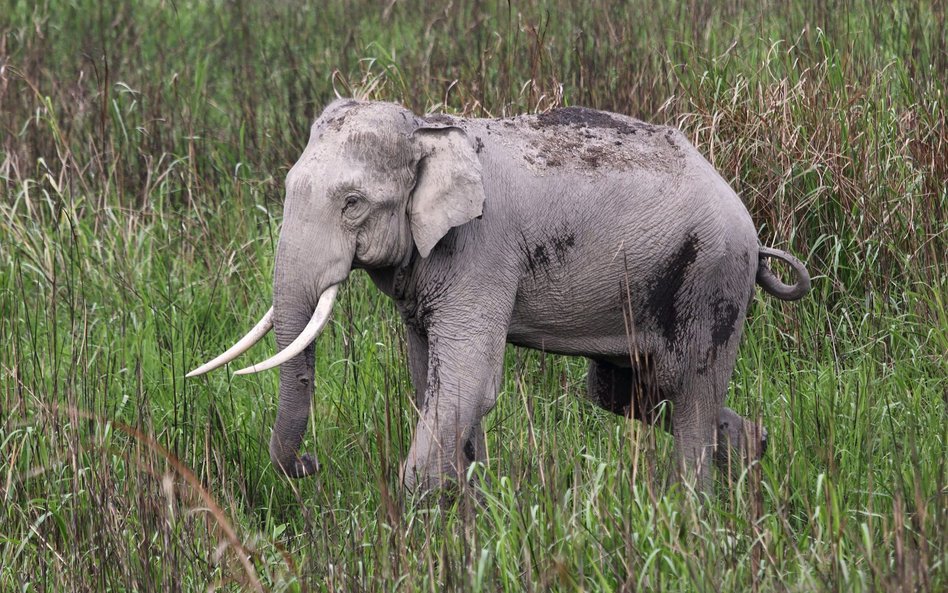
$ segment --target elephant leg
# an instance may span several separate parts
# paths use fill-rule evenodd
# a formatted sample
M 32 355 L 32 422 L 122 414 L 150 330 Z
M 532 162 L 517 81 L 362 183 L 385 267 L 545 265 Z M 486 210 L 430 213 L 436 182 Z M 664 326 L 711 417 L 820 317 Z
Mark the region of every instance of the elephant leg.
M 709 466 L 713 457 L 716 432 L 716 421 L 719 405 L 715 405 L 718 399 L 714 393 L 713 385 L 699 377 L 695 377 L 676 393 L 672 401 L 672 432 L 675 443 L 676 456 L 680 478 L 700 491 L 709 491 L 711 484 Z
M 685 356 L 668 358 L 684 363 L 678 387 L 673 398 L 672 424 L 679 466 L 685 479 L 694 480 L 696 489 L 708 491 L 711 485 L 710 466 L 712 462 L 720 462 L 717 445 L 722 442 L 740 443 L 733 430 L 741 430 L 745 423 L 735 421 L 741 417 L 723 405 L 727 394 L 730 378 L 734 368 L 742 324 L 736 323 L 727 339 L 719 339 L 716 343 L 709 338 L 698 347 L 684 347 Z M 700 356 L 693 355 L 695 351 L 702 352 Z
M 605 410 L 650 424 L 655 424 L 658 405 L 666 399 L 655 383 L 651 363 L 646 361 L 644 368 L 620 367 L 607 362 L 591 359 L 587 376 L 587 398 Z M 723 471 L 740 460 L 757 460 L 765 453 L 767 445 L 767 431 L 761 424 L 751 422 L 729 408 L 723 406 L 717 416 L 714 462 Z M 672 432 L 672 422 L 661 422 L 662 427 Z
M 492 409 L 496 401 L 503 364 L 506 322 L 486 324 L 472 320 L 464 323 L 451 323 L 443 333 L 429 327 L 427 384 L 421 413 L 402 473 L 403 484 L 409 491 L 420 492 L 435 490 L 463 479 L 471 462 L 483 458 L 485 449 L 481 423 L 483 416 Z M 457 327 L 478 328 L 476 333 L 458 335 Z
M 482 419 L 471 429 L 471 435 L 464 444 L 463 452 L 466 460 L 472 462 L 486 463 L 487 459 L 486 436 Z M 503 382 L 503 360 L 496 368 L 494 399 L 496 399 L 496 394 Z
M 423 406 L 428 374 L 428 346 L 427 337 L 407 323 L 406 337 L 408 352 L 409 371 L 414 391 L 414 402 L 417 409 L 421 410 Z
M 697 488 L 707 492 L 711 487 L 710 464 L 730 457 L 731 443 L 741 447 L 737 431 L 742 430 L 745 424 L 739 415 L 723 406 L 736 361 L 749 296 L 753 289 L 751 278 L 753 271 L 741 258 L 724 258 L 715 267 L 705 270 L 702 297 L 679 312 L 689 319 L 688 325 L 676 328 L 679 336 L 686 337 L 666 350 L 663 370 L 679 369 L 672 414 L 673 431 L 679 463 L 684 476 L 694 480 Z M 722 440 L 729 445 L 717 446 Z
M 587 375 L 587 398 L 600 407 L 617 415 L 630 416 L 634 413 L 632 402 L 632 389 L 633 379 L 631 369 L 624 369 L 603 361 L 590 359 Z
M 725 407 L 718 413 L 717 434 L 717 446 L 715 454 L 715 461 L 720 470 L 726 473 L 730 467 L 741 467 L 747 463 L 758 460 L 765 454 L 768 442 L 768 433 L 764 426 L 744 418 L 732 410 Z
M 659 404 L 666 399 L 663 393 L 659 388 L 655 379 L 653 365 L 650 357 L 642 356 L 638 365 L 630 367 L 621 367 L 605 361 L 590 359 L 587 376 L 587 398 L 600 407 L 616 414 L 634 418 L 648 424 L 653 424 L 656 419 Z M 664 421 L 663 428 L 669 428 L 668 423 Z

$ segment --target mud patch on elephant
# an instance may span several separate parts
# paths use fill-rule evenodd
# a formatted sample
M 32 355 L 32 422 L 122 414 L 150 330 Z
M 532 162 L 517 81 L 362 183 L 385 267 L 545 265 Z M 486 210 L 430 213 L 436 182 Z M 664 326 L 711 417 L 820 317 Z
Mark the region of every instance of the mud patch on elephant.
M 551 241 L 557 261 L 562 264 L 566 261 L 568 253 L 575 245 L 575 234 L 571 232 L 568 232 L 561 235 L 553 237 Z
M 739 310 L 737 306 L 729 300 L 724 299 L 720 299 L 715 302 L 714 307 L 711 332 L 711 339 L 714 347 L 719 348 L 726 345 L 735 331 L 735 326 L 738 318 Z
M 539 267 L 545 268 L 549 265 L 551 261 L 544 245 L 537 245 L 533 251 L 533 255 L 530 262 L 531 271 L 535 271 Z
M 684 153 L 675 130 L 584 108 L 567 108 L 532 117 L 514 118 L 509 125 L 521 127 L 523 131 L 520 149 L 527 164 L 538 170 L 568 169 L 582 171 L 592 174 L 601 170 L 625 170 L 637 168 L 672 172 L 681 168 Z
M 415 310 L 414 315 L 408 318 L 407 322 L 409 326 L 423 336 L 427 337 L 429 329 L 431 325 L 434 312 L 434 308 L 427 304 L 421 304 Z
M 426 416 L 432 404 L 432 397 L 437 398 L 440 394 L 440 370 L 441 362 L 436 353 L 436 347 L 434 343 L 429 342 L 428 365 L 428 374 L 426 382 L 424 402 L 422 403 L 421 415 Z
M 699 239 L 692 233 L 669 259 L 650 282 L 646 304 L 647 309 L 660 334 L 673 346 L 677 344 L 683 322 L 681 307 L 681 291 L 691 267 L 695 263 L 699 247 Z
M 727 345 L 735 333 L 740 310 L 732 301 L 723 298 L 717 300 L 714 304 L 711 317 L 710 343 L 701 356 L 697 369 L 698 374 L 704 375 L 713 368 L 718 358 L 719 351 Z
M 576 243 L 575 233 L 565 230 L 560 233 L 531 244 L 525 235 L 521 232 L 521 248 L 525 256 L 527 269 L 535 279 L 539 272 L 550 278 L 555 264 L 561 267 L 568 263 L 570 252 Z
M 445 114 L 429 114 L 424 117 L 425 122 L 429 124 L 444 125 L 451 125 L 455 123 L 455 118 L 449 115 Z
M 543 245 L 537 245 L 531 248 L 530 242 L 521 229 L 519 247 L 525 258 L 525 264 L 529 272 L 535 279 L 538 272 L 545 272 L 549 263 L 549 259 Z
M 346 100 L 333 109 L 332 113 L 325 121 L 326 128 L 330 131 L 337 132 L 341 130 L 348 116 L 355 113 L 359 112 L 363 106 L 356 101 L 352 100 Z
M 600 165 L 600 159 L 604 157 L 605 155 L 603 147 L 593 146 L 580 155 L 580 159 L 584 161 L 589 166 L 593 168 L 598 168 Z
M 656 126 L 635 120 L 625 120 L 617 118 L 608 113 L 581 107 L 566 107 L 538 115 L 533 125 L 536 128 L 543 128 L 553 126 L 574 126 L 615 130 L 618 134 L 629 135 L 634 135 L 641 132 L 650 135 L 655 134 L 660 129 Z
M 717 353 L 718 349 L 712 345 L 706 348 L 700 359 L 696 370 L 699 375 L 706 375 L 717 359 Z

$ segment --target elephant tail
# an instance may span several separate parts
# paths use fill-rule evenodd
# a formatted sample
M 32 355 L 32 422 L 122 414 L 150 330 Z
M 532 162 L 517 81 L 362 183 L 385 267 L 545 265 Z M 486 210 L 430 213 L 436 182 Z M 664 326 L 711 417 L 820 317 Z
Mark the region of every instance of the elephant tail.
M 756 275 L 756 282 L 768 293 L 782 300 L 791 301 L 800 299 L 808 292 L 811 286 L 810 277 L 803 263 L 795 257 L 788 253 L 780 250 L 759 246 L 758 269 Z M 791 267 L 796 278 L 795 284 L 789 285 L 784 283 L 779 279 L 765 262 L 765 258 L 777 258 Z

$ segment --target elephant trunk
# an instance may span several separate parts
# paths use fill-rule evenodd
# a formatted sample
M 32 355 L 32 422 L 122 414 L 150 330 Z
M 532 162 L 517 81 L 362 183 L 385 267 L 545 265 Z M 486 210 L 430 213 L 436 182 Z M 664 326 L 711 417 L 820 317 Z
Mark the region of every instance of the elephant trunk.
M 269 448 L 272 463 L 289 477 L 304 477 L 317 472 L 318 465 L 314 456 L 298 453 L 307 426 L 314 390 L 314 342 L 325 325 L 331 312 L 339 285 L 325 276 L 325 270 L 315 270 L 303 255 L 309 250 L 295 248 L 297 244 L 281 236 L 274 273 L 273 327 L 279 353 L 267 361 L 248 368 L 249 373 L 280 365 L 279 402 Z
M 289 477 L 299 478 L 314 474 L 319 468 L 314 457 L 306 454 L 300 455 L 299 450 L 307 425 L 314 388 L 314 343 L 310 342 L 300 353 L 294 356 L 280 367 L 280 381 L 278 410 L 269 445 L 271 460 L 276 467 Z M 275 307 L 274 328 L 278 347 L 282 352 L 302 333 L 310 317 L 302 306 L 294 308 Z
M 280 366 L 279 401 L 269 447 L 272 463 L 288 477 L 305 477 L 318 471 L 317 459 L 299 451 L 307 426 L 314 392 L 315 340 L 328 321 L 340 283 L 349 275 L 356 245 L 339 228 L 327 228 L 316 233 L 313 221 L 327 218 L 328 214 L 304 208 L 308 202 L 292 198 L 303 185 L 288 182 L 288 196 L 284 210 L 284 222 L 277 247 L 274 265 L 272 321 L 278 352 L 274 357 L 236 372 L 241 375 Z M 307 185 L 305 194 L 312 193 Z

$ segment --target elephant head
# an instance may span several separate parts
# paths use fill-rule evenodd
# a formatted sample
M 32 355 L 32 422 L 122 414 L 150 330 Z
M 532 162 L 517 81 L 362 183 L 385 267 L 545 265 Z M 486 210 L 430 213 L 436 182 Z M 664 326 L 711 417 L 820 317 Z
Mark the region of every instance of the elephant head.
M 426 259 L 439 240 L 452 228 L 481 215 L 484 199 L 479 159 L 464 130 L 451 126 L 433 126 L 397 105 L 340 100 L 329 105 L 313 125 L 306 149 L 287 175 L 283 224 L 275 260 L 272 307 L 250 332 L 225 353 L 186 375 L 193 377 L 231 361 L 273 329 L 280 352 L 264 362 L 242 369 L 235 374 L 258 372 L 281 365 L 280 392 L 277 417 L 270 442 L 271 459 L 287 476 L 300 477 L 312 474 L 318 467 L 312 456 L 298 454 L 310 411 L 314 378 L 314 341 L 328 320 L 338 288 L 353 268 L 375 269 L 396 268 L 409 262 L 415 250 Z

